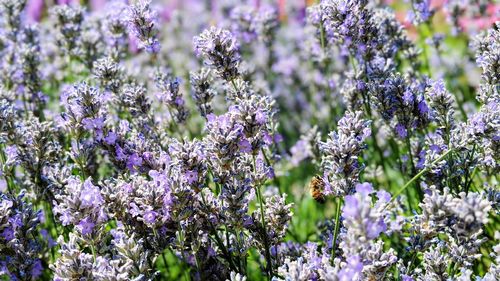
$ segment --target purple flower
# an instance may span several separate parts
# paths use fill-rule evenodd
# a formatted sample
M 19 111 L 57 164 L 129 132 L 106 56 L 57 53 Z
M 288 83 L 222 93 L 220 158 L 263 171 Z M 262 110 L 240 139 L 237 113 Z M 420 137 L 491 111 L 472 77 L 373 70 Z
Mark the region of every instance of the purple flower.
M 131 172 L 135 172 L 137 168 L 141 166 L 143 162 L 143 159 L 136 153 L 134 153 L 128 157 L 127 163 L 127 167 Z
M 383 231 L 387 230 L 387 226 L 383 220 L 379 220 L 378 222 L 371 222 L 367 223 L 366 228 L 367 226 L 367 237 L 371 239 L 374 239 L 378 237 Z
M 1 235 L 7 242 L 10 241 L 15 238 L 14 231 L 12 227 L 9 227 L 5 228 Z
M 277 133 L 275 133 L 274 136 L 273 140 L 275 143 L 279 143 L 283 142 L 284 138 L 281 134 Z
M 158 30 L 156 26 L 157 17 L 156 13 L 151 10 L 150 5 L 150 1 L 141 0 L 130 6 L 127 17 L 128 25 L 131 32 L 139 42 L 139 47 L 144 48 L 147 52 L 152 53 L 156 53 L 160 50 L 160 45 L 157 36 Z
M 31 270 L 31 274 L 32 278 L 37 278 L 41 275 L 43 271 L 43 267 L 40 259 L 36 259 L 32 266 Z
M 395 128 L 397 134 L 401 139 L 405 139 L 407 136 L 408 135 L 405 126 L 399 123 L 398 123 Z
M 80 194 L 81 205 L 83 208 L 94 207 L 101 205 L 103 203 L 103 199 L 100 193 L 100 192 L 99 188 L 93 185 L 91 181 L 91 180 L 90 176 L 83 184 L 83 188 Z
M 241 152 L 246 153 L 251 153 L 252 151 L 252 146 L 250 142 L 245 138 L 241 138 L 238 144 L 238 145 Z
M 333 194 L 333 189 L 332 185 L 328 182 L 326 172 L 325 172 L 322 178 L 323 182 L 325 183 L 324 192 L 325 195 L 329 195 Z
M 104 222 L 108 220 L 108 216 L 104 208 L 100 208 L 98 212 L 97 221 L 98 222 Z
M 71 214 L 67 211 L 63 211 L 65 212 L 62 212 L 59 218 L 63 226 L 67 226 L 67 225 L 71 224 L 72 218 Z
M 166 174 L 165 173 L 161 173 L 155 170 L 150 170 L 148 174 L 153 179 L 154 183 L 158 186 L 164 186 L 166 189 L 168 186 L 168 179 Z
M 363 266 L 359 256 L 355 255 L 357 256 L 354 256 L 348 257 L 346 261 L 347 263 L 339 272 L 337 276 L 339 279 L 339 281 L 349 281 L 360 280 L 362 272 Z
M 14 145 L 10 145 L 5 148 L 5 153 L 7 158 L 7 162 L 11 163 L 15 162 L 16 159 L 18 155 L 18 151 L 16 146 Z
M 150 210 L 151 211 L 146 211 L 143 215 L 143 219 L 145 223 L 151 225 L 155 223 L 158 213 L 154 211 Z
M 150 43 L 145 45 L 145 50 L 149 53 L 158 53 L 160 50 L 160 44 L 158 40 L 154 39 Z
M 263 134 L 263 139 L 265 144 L 270 145 L 274 142 L 272 141 L 276 141 L 275 139 L 277 138 L 273 139 L 273 137 L 266 131 L 264 131 Z
M 414 97 L 410 90 L 408 90 L 403 94 L 403 98 L 402 96 L 404 102 L 408 105 L 412 104 L 414 100 Z
M 403 274 L 402 277 L 402 281 L 414 281 L 414 280 L 411 276 Z
M 343 217 L 346 218 L 353 218 L 357 216 L 359 209 L 358 211 L 359 204 L 358 199 L 352 195 L 349 195 L 345 197 L 345 204 L 343 208 Z
M 84 118 L 82 121 L 83 126 L 86 130 L 101 131 L 104 125 L 104 119 L 103 117 L 99 117 L 97 118 Z
M 22 216 L 21 214 L 17 214 L 13 216 L 8 220 L 11 226 L 15 229 L 19 228 L 23 226 Z
M 255 118 L 256 122 L 260 125 L 261 125 L 265 124 L 267 120 L 267 116 L 263 111 L 259 109 L 256 113 Z
M 480 112 L 473 115 L 470 119 L 470 123 L 472 126 L 473 132 L 476 134 L 482 134 L 484 133 L 486 129 L 486 125 L 483 119 L 484 115 Z
M 239 47 L 237 41 L 229 31 L 212 26 L 210 29 L 205 30 L 198 36 L 193 39 L 194 50 L 197 56 L 203 56 L 204 60 L 204 64 L 212 68 L 216 69 L 218 73 L 224 80 L 229 81 L 234 80 L 239 75 L 238 66 L 240 60 Z
M 123 149 L 122 149 L 120 145 L 117 144 L 115 150 L 116 155 L 116 159 L 122 161 L 126 159 L 126 156 Z
M 219 116 L 212 114 L 207 114 L 207 119 L 206 128 L 209 134 L 207 138 L 208 140 L 208 150 L 212 155 L 217 157 L 220 162 L 230 162 L 237 156 L 240 151 L 239 143 L 242 135 L 243 127 L 237 123 L 230 113 L 227 113 Z
M 38 213 L 38 216 L 37 216 L 40 222 L 40 223 L 44 223 L 46 222 L 45 220 L 46 216 L 45 218 L 45 214 L 44 210 L 40 210 Z
M 443 150 L 442 149 L 439 145 L 435 144 L 433 144 L 429 146 L 429 150 L 435 152 L 435 153 L 439 153 Z
M 87 217 L 79 222 L 79 223 L 76 227 L 81 233 L 83 235 L 87 235 L 91 233 L 95 225 L 89 217 Z
M 133 202 L 131 202 L 130 205 L 129 212 L 131 216 L 132 214 L 132 217 L 135 217 L 139 215 L 140 214 L 140 210 L 138 206 Z
M 114 145 L 117 139 L 117 135 L 114 132 L 110 131 L 106 137 L 104 139 L 105 143 L 109 145 Z
M 356 192 L 357 192 L 363 195 L 363 196 L 367 196 L 373 193 L 373 187 L 370 183 L 364 182 L 366 183 L 362 183 L 356 184 Z
M 429 108 L 426 102 L 424 101 L 426 100 L 423 100 L 418 103 L 418 107 L 420 114 L 425 115 L 429 113 Z
M 10 200 L 2 198 L 2 200 L 0 202 L 0 209 L 8 209 L 12 207 L 13 206 L 13 202 Z
M 252 217 L 247 215 L 243 217 L 243 226 L 247 228 L 252 227 L 255 223 Z
M 381 201 L 385 203 L 389 202 L 391 198 L 391 194 L 388 192 L 384 190 L 381 190 L 377 192 L 377 199 L 378 197 L 379 201 Z
M 271 179 L 275 178 L 275 174 L 274 169 L 273 167 L 268 167 L 266 174 L 266 175 L 268 179 Z
M 187 180 L 188 184 L 192 184 L 196 182 L 197 182 L 198 178 L 198 172 L 193 170 L 194 171 L 189 170 L 184 173 L 184 178 Z
M 27 18 L 32 22 L 38 22 L 40 19 L 43 11 L 44 1 L 45 0 L 29 0 L 27 4 L 26 10 Z

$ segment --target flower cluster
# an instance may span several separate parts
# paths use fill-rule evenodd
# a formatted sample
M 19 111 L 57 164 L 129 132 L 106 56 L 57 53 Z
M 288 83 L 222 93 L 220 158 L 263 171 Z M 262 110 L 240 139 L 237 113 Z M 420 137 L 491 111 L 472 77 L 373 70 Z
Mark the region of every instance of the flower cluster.
M 156 18 L 156 14 L 151 10 L 150 5 L 150 1 L 142 1 L 142 0 L 129 7 L 127 18 L 128 24 L 130 31 L 139 41 L 142 48 L 146 49 L 147 52 L 154 53 L 158 53 L 160 48 L 160 44 L 157 38 L 156 39 L 158 31 L 155 25 Z
M 359 175 L 362 169 L 362 164 L 357 160 L 365 146 L 364 140 L 371 135 L 370 122 L 362 119 L 362 112 L 349 112 L 338 122 L 338 132 L 330 132 L 328 141 L 319 143 L 323 154 L 322 165 L 324 169 L 325 193 L 327 195 L 332 194 L 336 196 L 340 196 L 348 194 L 352 192 L 355 186 L 359 181 Z
M 0 280 L 221 280 L 359 281 L 364 280 L 500 280 L 500 219 L 500 26 L 494 1 L 480 0 L 435 2 L 428 0 L 398 1 L 352 0 L 170 1 L 148 0 L 78 1 L 0 0 Z
M 0 251 L 1 255 L 0 262 L 0 276 L 5 275 L 12 280 L 27 280 L 36 279 L 41 276 L 43 271 L 42 260 L 42 243 L 37 236 L 38 232 L 37 228 L 41 223 L 44 218 L 44 214 L 33 209 L 32 205 L 26 202 L 23 194 L 17 197 L 13 197 L 6 194 L 0 193 L 0 238 L 1 244 Z
M 210 29 L 206 30 L 201 34 L 193 39 L 195 53 L 199 56 L 203 56 L 205 65 L 214 69 L 217 71 L 221 78 L 227 81 L 232 81 L 239 75 L 238 66 L 240 61 L 239 46 L 233 35 L 228 30 L 211 27 Z
M 56 203 L 55 202 L 54 212 L 58 217 L 63 226 L 72 225 L 84 236 L 93 234 L 97 232 L 99 227 L 103 225 L 108 219 L 106 212 L 103 205 L 104 201 L 100 193 L 99 187 L 93 185 L 90 178 L 86 179 L 83 183 L 79 178 L 74 177 L 67 179 L 67 185 L 65 189 L 65 193 L 56 195 L 55 197 Z

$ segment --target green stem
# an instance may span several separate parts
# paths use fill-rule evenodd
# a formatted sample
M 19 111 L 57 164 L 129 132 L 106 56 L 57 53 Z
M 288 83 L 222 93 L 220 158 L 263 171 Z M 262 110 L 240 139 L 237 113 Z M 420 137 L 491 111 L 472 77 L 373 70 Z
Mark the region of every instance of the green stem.
M 237 272 L 238 270 L 235 265 L 232 259 L 232 257 L 231 255 L 225 246 L 223 242 L 219 236 L 216 229 L 215 228 L 210 220 L 207 220 L 211 229 L 214 234 L 216 241 L 217 244 L 221 249 L 223 253 L 229 263 L 231 268 L 235 271 Z M 200 193 L 201 193 L 202 200 L 204 205 L 206 205 L 206 201 L 204 197 L 202 190 Z
M 4 172 L 3 169 L 4 164 L 8 161 L 7 160 L 5 153 L 5 145 L 6 144 L 2 143 L 0 145 L 0 170 L 1 168 L 3 173 Z M 13 195 L 15 194 L 15 186 L 11 178 L 11 177 L 4 173 L 3 175 L 7 183 L 8 192 Z
M 261 222 L 263 227 L 264 235 L 264 243 L 265 251 L 267 266 L 266 265 L 268 272 L 270 281 L 272 279 L 273 275 L 272 264 L 269 246 L 268 239 L 267 228 L 264 215 L 265 215 L 264 210 L 264 205 L 261 192 L 260 187 L 256 186 L 255 188 L 257 193 L 257 196 L 259 201 L 261 216 Z
M 56 236 L 54 237 L 58 237 L 59 235 L 59 231 L 57 223 L 55 219 L 55 218 L 54 214 L 52 210 L 52 205 L 49 203 L 51 202 L 44 201 L 46 206 L 45 207 L 48 215 L 50 219 L 56 233 Z
M 320 41 L 322 50 L 325 50 L 325 29 L 323 23 L 323 19 L 320 19 Z
M 390 201 L 390 202 L 394 201 L 397 196 L 398 196 L 408 188 L 412 183 L 418 179 L 424 174 L 430 170 L 428 169 L 430 168 L 426 167 L 417 174 L 409 181 L 399 190 L 393 195 Z M 433 165 L 445 158 L 453 149 L 451 149 L 449 150 L 443 154 L 438 158 L 431 163 L 431 165 Z
M 274 174 L 273 179 L 275 185 L 277 186 L 280 193 L 281 194 L 285 193 L 284 192 L 281 187 L 281 185 L 278 177 Z M 263 155 L 267 165 L 270 167 L 272 166 L 270 161 L 265 152 L 264 148 L 261 148 L 261 151 Z
M 266 260 L 267 266 L 266 265 L 267 269 L 269 276 L 270 281 L 273 277 L 273 273 L 271 256 L 269 247 L 268 236 L 267 228 L 265 220 L 264 203 L 260 188 L 260 184 L 255 186 L 257 196 L 259 201 L 259 205 L 261 214 L 261 221 L 264 233 L 264 243 Z M 254 154 L 253 157 L 254 171 L 256 171 L 255 156 Z
M 93 256 L 93 261 L 95 264 L 96 260 L 96 255 L 95 248 L 93 242 L 93 240 L 91 244 L 90 242 L 91 251 Z
M 470 185 L 473 181 L 475 174 L 477 170 L 477 166 L 475 166 L 471 174 L 469 176 L 469 169 L 466 169 L 465 182 L 465 190 L 466 194 L 468 194 L 470 186 Z M 469 162 L 472 162 L 476 147 L 476 144 L 474 144 L 470 157 Z
M 238 89 L 235 82 L 234 83 L 234 79 L 230 81 L 235 91 L 238 92 Z
M 383 152 L 379 145 L 378 144 L 375 131 L 376 132 L 377 131 L 374 124 L 370 105 L 370 101 L 364 96 L 367 96 L 363 94 L 363 99 L 365 107 L 366 112 L 370 121 L 371 136 L 373 144 L 373 146 L 378 154 L 380 159 L 381 164 L 385 175 L 387 179 L 388 177 L 388 172 L 384 158 Z
M 343 201 L 341 197 L 337 197 L 336 204 L 335 224 L 334 227 L 334 235 L 332 243 L 331 262 L 333 263 L 336 253 L 336 246 L 338 235 L 338 234 L 340 227 L 340 218 L 341 208 Z
M 414 162 L 413 155 L 411 147 L 410 138 L 408 135 L 405 139 L 407 147 L 409 158 L 410 165 L 412 173 L 412 175 L 415 175 L 416 173 L 416 168 Z M 422 192 L 418 178 L 416 179 L 416 183 L 415 185 L 417 193 L 419 197 L 419 201 L 423 199 L 423 192 Z M 410 198 L 407 199 L 410 200 Z

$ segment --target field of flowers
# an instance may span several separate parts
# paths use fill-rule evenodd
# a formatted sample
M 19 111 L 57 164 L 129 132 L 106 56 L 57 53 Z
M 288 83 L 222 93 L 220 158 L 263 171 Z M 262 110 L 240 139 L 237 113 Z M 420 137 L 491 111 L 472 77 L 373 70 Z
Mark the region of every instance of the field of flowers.
M 396 1 L 370 0 L 198 0 L 142 1 L 0 0 L 0 280 L 222 280 L 324 281 L 379 280 L 423 281 L 434 280 L 500 280 L 500 4 L 494 0 Z

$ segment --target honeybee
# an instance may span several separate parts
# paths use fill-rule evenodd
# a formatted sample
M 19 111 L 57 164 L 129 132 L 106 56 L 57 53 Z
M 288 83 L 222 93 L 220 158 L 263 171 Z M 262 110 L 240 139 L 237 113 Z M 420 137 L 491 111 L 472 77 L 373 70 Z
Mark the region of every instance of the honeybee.
M 315 201 L 321 204 L 325 204 L 325 196 L 323 193 L 323 189 L 324 191 L 325 184 L 322 178 L 318 175 L 315 175 L 311 180 L 309 184 L 309 190 L 311 194 L 311 195 Z

